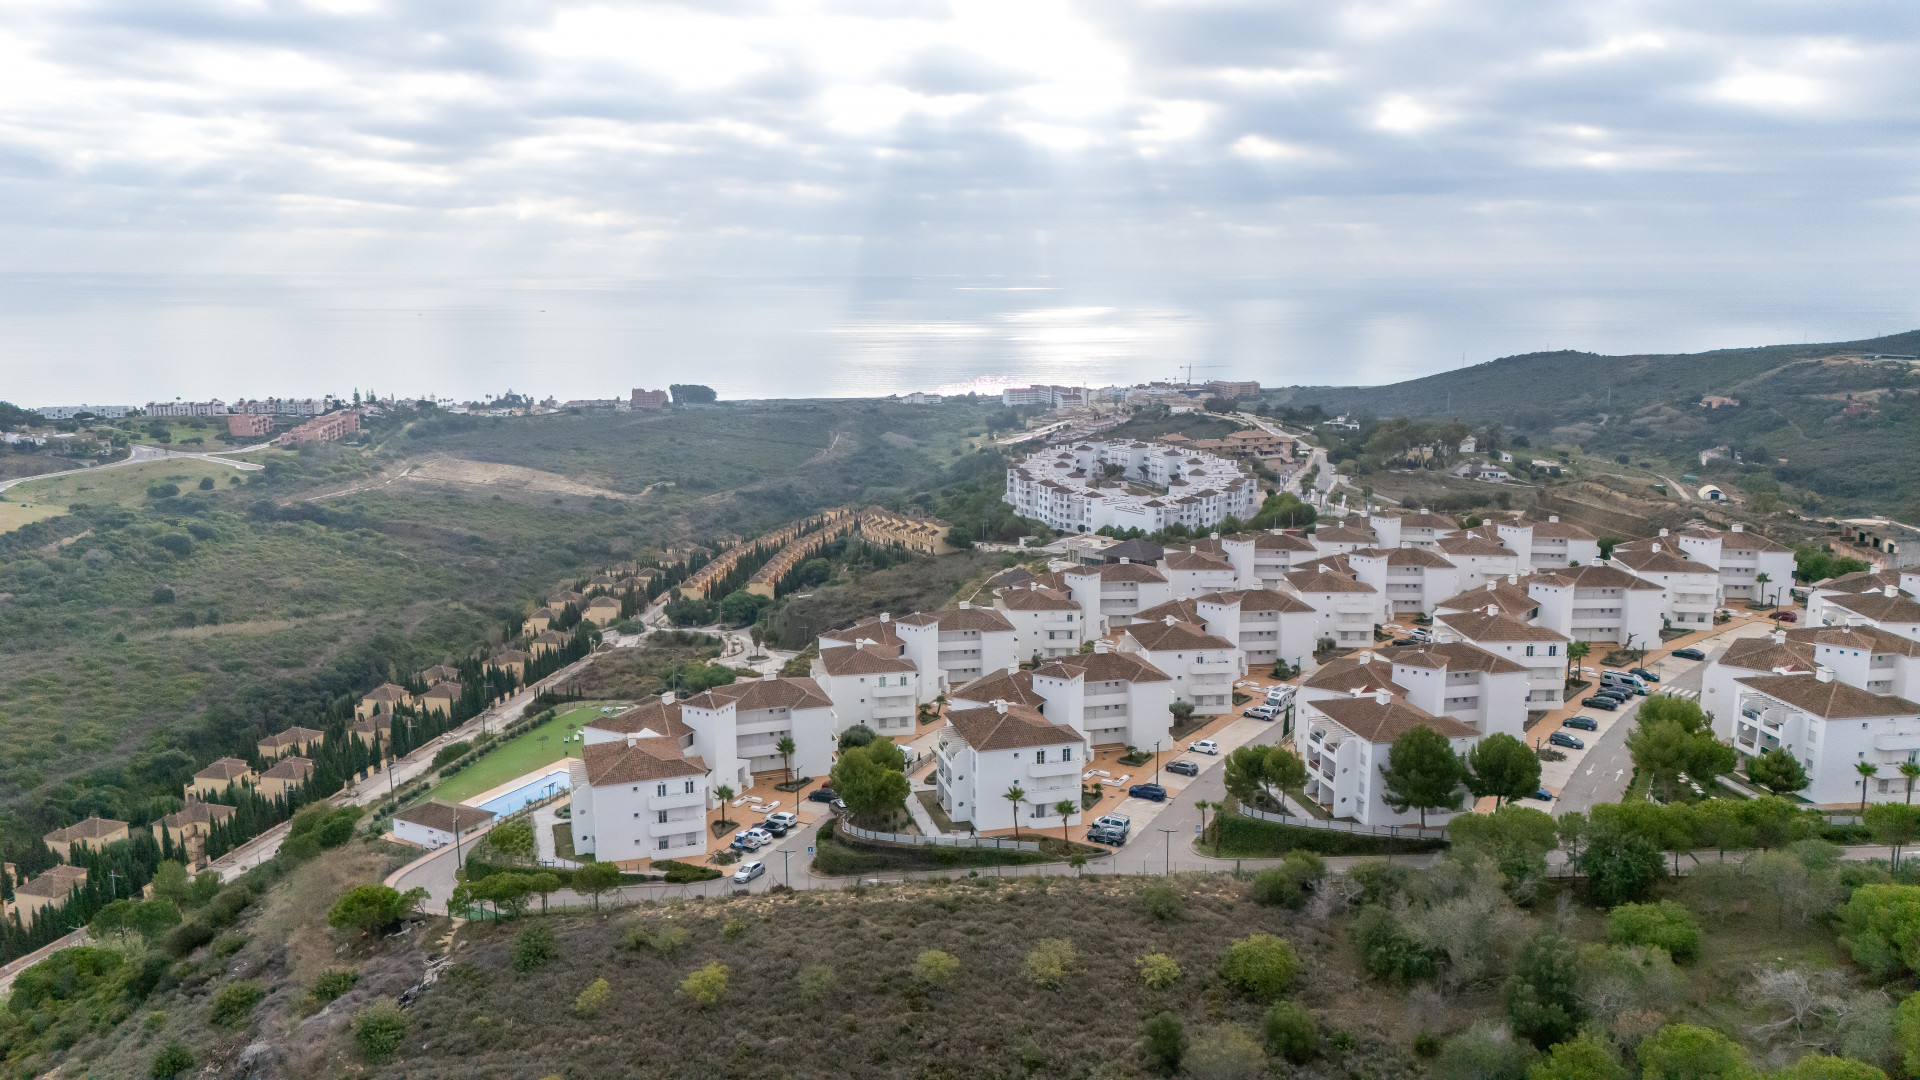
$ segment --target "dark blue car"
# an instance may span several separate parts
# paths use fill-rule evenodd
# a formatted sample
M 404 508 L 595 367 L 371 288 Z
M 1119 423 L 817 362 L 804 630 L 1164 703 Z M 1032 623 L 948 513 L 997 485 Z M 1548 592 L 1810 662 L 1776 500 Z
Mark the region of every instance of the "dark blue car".
M 1158 784 L 1135 784 L 1129 788 L 1129 796 L 1150 801 L 1161 802 L 1165 801 L 1167 797 L 1167 790 Z

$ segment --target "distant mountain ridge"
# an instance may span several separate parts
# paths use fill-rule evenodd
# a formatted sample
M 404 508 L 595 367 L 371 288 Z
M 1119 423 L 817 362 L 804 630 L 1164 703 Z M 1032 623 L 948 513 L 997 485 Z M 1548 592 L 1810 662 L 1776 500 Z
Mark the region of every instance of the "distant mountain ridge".
M 1763 464 L 1772 477 L 1799 490 L 1804 508 L 1920 515 L 1920 363 L 1907 358 L 1920 356 L 1920 330 L 1855 341 L 1717 350 L 1699 353 L 1609 356 L 1573 351 L 1521 354 L 1394 384 L 1368 387 L 1298 386 L 1278 390 L 1277 400 L 1290 406 L 1318 405 L 1328 412 L 1380 417 L 1449 418 L 1478 426 L 1495 422 L 1512 431 L 1607 453 L 1654 459 L 1682 471 L 1701 472 L 1700 451 L 1722 446 L 1738 451 L 1750 467 L 1734 472 L 1748 477 Z M 1738 402 L 1702 403 L 1710 397 Z

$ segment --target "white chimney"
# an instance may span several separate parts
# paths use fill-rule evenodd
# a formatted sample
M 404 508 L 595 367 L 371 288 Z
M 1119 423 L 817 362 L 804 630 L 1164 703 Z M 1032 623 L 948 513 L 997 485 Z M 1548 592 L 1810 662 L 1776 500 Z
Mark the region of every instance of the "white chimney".
M 1130 557 L 1121 557 L 1119 561 L 1121 565 L 1125 565 L 1130 564 Z
M 1361 651 L 1357 656 L 1358 663 L 1367 664 L 1371 663 L 1374 658 L 1374 654 L 1370 651 Z
M 625 741 L 627 746 L 631 748 L 637 746 L 638 738 L 637 734 L 629 733 L 626 737 Z
M 1374 696 L 1376 702 L 1383 706 L 1389 704 L 1391 700 L 1391 692 L 1383 687 L 1375 691 Z
M 959 610 L 970 610 L 972 606 L 970 601 L 960 601 L 958 605 Z
M 673 691 L 664 691 L 661 695 L 661 704 L 666 705 L 672 704 L 676 699 L 676 693 Z
M 1744 530 L 1744 524 L 1740 523 L 1735 523 L 1730 526 L 1731 531 L 1734 533 L 1742 533 Z
M 1197 545 L 1190 545 L 1189 550 L 1190 554 L 1197 553 Z
M 1775 644 L 1783 644 L 1786 640 L 1786 634 L 1784 630 L 1777 628 L 1771 636 Z
M 767 672 L 762 674 L 762 681 L 776 681 L 778 677 L 777 672 Z
M 1558 523 L 1559 519 L 1557 515 L 1548 515 L 1548 523 Z
M 1111 651 L 1111 645 L 1105 640 L 1096 639 L 1094 643 L 1094 652 L 1097 654 L 1105 654 Z
M 1003 714 L 1007 712 L 1008 706 L 1008 702 L 1003 699 L 996 699 L 992 703 L 997 712 Z
M 1497 589 L 1497 581 L 1489 580 L 1486 584 L 1486 591 L 1492 592 Z
M 1214 531 L 1209 533 L 1209 538 L 1216 541 L 1220 538 L 1220 534 L 1216 531 Z
M 1517 585 L 1519 580 L 1519 574 L 1511 574 L 1507 576 L 1509 585 Z
M 1658 535 L 1663 538 L 1669 536 L 1669 530 L 1664 527 L 1658 530 Z
M 886 623 L 890 622 L 890 613 L 884 612 L 879 615 L 879 622 Z
M 1660 542 L 1656 541 L 1651 544 L 1650 552 L 1657 553 L 1661 550 Z
M 1883 587 L 1883 596 L 1891 598 L 1898 596 L 1899 591 L 1896 585 L 1888 584 Z
M 1485 610 L 1487 615 L 1491 617 L 1499 615 L 1500 611 L 1499 606 L 1489 604 Z
M 1178 621 L 1176 616 L 1170 615 L 1164 616 L 1164 624 L 1168 626 L 1173 626 Z
M 1834 675 L 1833 669 L 1825 665 L 1821 665 L 1816 667 L 1814 675 L 1817 681 L 1825 683 L 1829 683 L 1833 681 Z

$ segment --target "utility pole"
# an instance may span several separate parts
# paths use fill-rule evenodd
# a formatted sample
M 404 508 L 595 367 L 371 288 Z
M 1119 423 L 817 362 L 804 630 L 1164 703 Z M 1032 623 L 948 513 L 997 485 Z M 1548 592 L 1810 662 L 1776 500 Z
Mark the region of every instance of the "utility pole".
M 1162 832 L 1166 837 L 1166 850 L 1165 875 L 1170 877 L 1170 858 L 1171 836 L 1178 830 L 1162 828 L 1158 830 Z
M 460 867 L 462 862 L 459 825 L 458 820 L 458 804 L 454 804 L 453 812 L 453 831 L 456 848 L 456 873 Z
M 1161 744 L 1161 740 L 1156 740 L 1155 747 L 1155 777 L 1154 782 L 1157 786 L 1160 782 L 1160 762 L 1159 757 Z
M 783 858 L 783 869 L 786 880 L 786 884 L 791 890 L 790 858 L 791 852 L 783 847 L 780 852 Z

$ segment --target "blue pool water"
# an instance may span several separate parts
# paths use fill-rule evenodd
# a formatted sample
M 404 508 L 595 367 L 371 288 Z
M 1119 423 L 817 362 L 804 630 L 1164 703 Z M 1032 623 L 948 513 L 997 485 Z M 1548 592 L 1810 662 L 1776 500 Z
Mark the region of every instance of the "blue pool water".
M 570 775 L 568 769 L 558 769 L 514 790 L 495 797 L 482 804 L 481 808 L 502 816 L 510 814 L 557 791 L 569 789 Z

